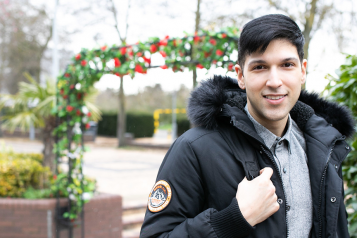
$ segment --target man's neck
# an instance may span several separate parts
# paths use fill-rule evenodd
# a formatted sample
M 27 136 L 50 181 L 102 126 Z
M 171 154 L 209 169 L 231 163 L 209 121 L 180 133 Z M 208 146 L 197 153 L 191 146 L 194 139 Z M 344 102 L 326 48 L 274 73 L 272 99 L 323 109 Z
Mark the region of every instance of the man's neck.
M 255 115 L 253 111 L 251 110 L 250 109 L 248 105 L 248 110 L 251 116 L 260 124 L 266 128 L 271 132 L 277 136 L 280 137 L 282 137 L 285 133 L 287 126 L 289 115 L 288 115 L 284 118 L 280 120 L 275 121 L 271 121 L 267 122 L 268 121 L 261 120 L 259 116 Z

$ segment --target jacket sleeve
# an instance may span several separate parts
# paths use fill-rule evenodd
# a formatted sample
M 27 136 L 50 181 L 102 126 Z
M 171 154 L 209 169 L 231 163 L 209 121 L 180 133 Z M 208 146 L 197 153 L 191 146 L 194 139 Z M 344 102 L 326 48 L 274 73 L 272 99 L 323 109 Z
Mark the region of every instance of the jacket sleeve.
M 163 180 L 167 182 L 171 188 L 172 194 L 170 203 L 162 210 L 157 212 L 152 212 L 147 209 L 140 235 L 141 238 L 150 238 L 154 237 L 165 238 L 203 237 L 207 238 L 236 237 L 247 237 L 254 229 L 244 218 L 240 212 L 236 198 L 233 198 L 231 204 L 220 212 L 213 208 L 207 208 L 205 201 L 209 191 L 205 191 L 204 181 L 202 179 L 199 163 L 195 153 L 190 144 L 184 137 L 180 137 L 176 141 L 170 148 L 163 161 L 158 172 L 157 181 Z

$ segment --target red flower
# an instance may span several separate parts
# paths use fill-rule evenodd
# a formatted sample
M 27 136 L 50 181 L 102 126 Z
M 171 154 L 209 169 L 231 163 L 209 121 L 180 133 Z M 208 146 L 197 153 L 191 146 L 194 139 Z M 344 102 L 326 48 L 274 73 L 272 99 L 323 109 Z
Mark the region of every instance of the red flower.
M 77 94 L 77 98 L 79 101 L 82 97 L 82 94 L 80 93 Z
M 166 52 L 162 51 L 159 52 L 162 56 L 163 57 L 165 58 L 167 56 Z
M 64 93 L 64 89 L 60 89 L 60 94 L 63 95 Z
M 71 86 L 70 84 L 70 89 L 72 89 L 76 86 L 72 84 Z
M 216 55 L 221 56 L 225 53 L 224 52 L 218 49 L 216 51 Z
M 68 95 L 63 95 L 63 98 L 66 99 L 68 98 Z
M 168 69 L 168 66 L 166 65 L 162 65 L 164 66 L 160 66 L 160 68 L 164 69 Z
M 101 49 L 103 51 L 105 51 L 107 47 L 108 46 L 102 46 Z
M 81 64 L 83 67 L 86 66 L 87 63 L 86 60 L 82 60 L 81 63 Z
M 223 33 L 222 34 L 222 38 L 226 38 L 227 36 L 227 34 Z
M 156 44 L 155 46 L 154 44 L 150 46 L 150 49 L 151 53 L 155 53 L 157 50 Z
M 151 64 L 151 59 L 150 58 L 146 58 L 145 55 L 143 58 L 146 63 Z
M 173 40 L 173 44 L 176 48 L 177 44 L 176 39 Z
M 124 74 L 121 74 L 117 72 L 118 73 L 114 73 L 115 75 L 119 77 L 123 77 L 124 75 L 128 75 L 128 73 Z
M 202 69 L 204 68 L 204 66 L 200 64 L 197 64 L 196 67 Z
M 87 115 L 87 117 L 91 117 L 91 112 L 88 112 Z
M 206 58 L 210 56 L 211 54 L 211 52 L 204 52 L 204 57 Z
M 166 35 L 164 39 L 167 39 L 165 40 L 169 39 L 169 35 Z
M 229 63 L 228 68 L 229 71 L 232 71 L 234 65 L 232 64 L 234 63 Z
M 90 124 L 88 122 L 85 126 L 86 129 L 89 129 L 90 128 Z
M 120 49 L 121 55 L 125 55 L 126 51 L 126 47 L 124 47 Z
M 69 73 L 65 73 L 64 76 L 65 77 L 69 78 L 70 76 L 70 74 Z
M 66 109 L 68 112 L 72 112 L 74 108 L 75 107 L 73 107 L 69 105 L 66 107 Z
M 212 45 L 216 45 L 216 40 L 214 39 L 210 39 L 209 41 Z
M 81 54 L 77 54 L 75 57 L 76 60 L 80 60 L 81 58 Z
M 57 179 L 57 175 L 53 175 L 53 179 L 56 180 Z
M 81 111 L 78 109 L 77 108 L 76 115 L 79 116 L 81 115 Z
M 128 55 L 132 57 L 134 54 L 132 50 L 131 49 L 128 53 Z
M 118 58 L 114 58 L 114 61 L 115 67 L 120 67 L 121 65 L 121 63 L 119 59 Z
M 159 46 L 166 46 L 168 43 L 169 36 L 167 36 L 169 35 L 165 36 L 165 38 L 161 40 L 160 39 Z
M 194 38 L 194 42 L 197 43 L 200 41 L 200 37 L 199 36 L 195 36 Z
M 217 63 L 217 60 L 213 60 L 212 63 L 215 64 Z
M 179 54 L 182 58 L 184 55 L 184 53 L 180 51 L 179 50 Z
M 141 57 L 142 56 L 142 52 L 138 52 L 136 55 L 136 56 Z
M 141 73 L 145 73 L 141 65 L 139 64 L 138 63 L 135 67 L 135 72 Z

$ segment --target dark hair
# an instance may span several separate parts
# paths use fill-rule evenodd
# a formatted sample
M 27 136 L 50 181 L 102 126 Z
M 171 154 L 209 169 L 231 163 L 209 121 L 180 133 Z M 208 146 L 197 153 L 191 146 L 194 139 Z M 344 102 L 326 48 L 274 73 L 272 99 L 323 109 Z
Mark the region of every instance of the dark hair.
M 243 68 L 245 61 L 246 56 L 258 51 L 263 54 L 268 46 L 270 42 L 276 39 L 285 39 L 295 45 L 301 62 L 302 62 L 304 56 L 304 52 L 303 48 L 305 41 L 301 31 L 297 24 L 290 18 L 284 15 L 278 14 L 270 14 L 255 19 L 245 24 L 241 33 L 239 40 L 238 64 Z

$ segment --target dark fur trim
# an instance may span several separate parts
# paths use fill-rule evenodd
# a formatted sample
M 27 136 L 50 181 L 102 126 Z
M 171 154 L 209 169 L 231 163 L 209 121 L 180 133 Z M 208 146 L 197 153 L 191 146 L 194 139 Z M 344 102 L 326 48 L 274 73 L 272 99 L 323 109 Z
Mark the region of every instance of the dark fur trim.
M 300 101 L 308 105 L 313 108 L 316 114 L 317 115 L 324 118 L 328 123 L 332 124 L 339 132 L 347 137 L 351 137 L 355 132 L 354 126 L 355 122 L 352 115 L 350 110 L 346 107 L 342 105 L 338 105 L 338 104 L 334 102 L 328 101 L 319 97 L 318 93 L 309 93 L 303 90 L 300 95 L 299 100 Z
M 292 118 L 296 123 L 300 129 L 303 129 L 309 118 L 314 114 L 314 110 L 309 106 L 308 105 L 301 102 L 302 101 L 297 101 L 297 102 L 294 106 L 290 112 L 290 114 Z
M 192 123 L 197 126 L 202 126 L 211 129 L 217 127 L 217 117 L 221 110 L 222 105 L 226 103 L 232 106 L 238 107 L 239 109 L 243 110 L 246 104 L 245 90 L 240 89 L 236 80 L 226 76 L 214 76 L 214 77 L 205 81 L 191 93 L 191 96 L 188 103 L 188 116 L 191 122 Z M 331 124 L 342 134 L 348 137 L 352 136 L 355 132 L 354 127 L 355 123 L 349 109 L 336 103 L 319 98 L 318 94 L 314 93 L 309 93 L 303 90 L 300 95 L 299 100 L 291 111 L 290 114 L 300 128 L 304 128 L 307 121 L 314 113 L 319 116 L 323 117 L 327 122 Z
M 215 75 L 214 77 L 205 81 L 201 83 L 201 85 L 191 92 L 191 96 L 188 103 L 188 108 L 187 113 L 188 117 L 193 124 L 197 126 L 202 126 L 211 129 L 217 126 L 216 116 L 220 113 L 221 107 L 227 100 L 230 95 L 228 93 L 230 90 L 235 91 L 239 89 L 237 81 L 229 77 L 225 76 L 219 76 Z

